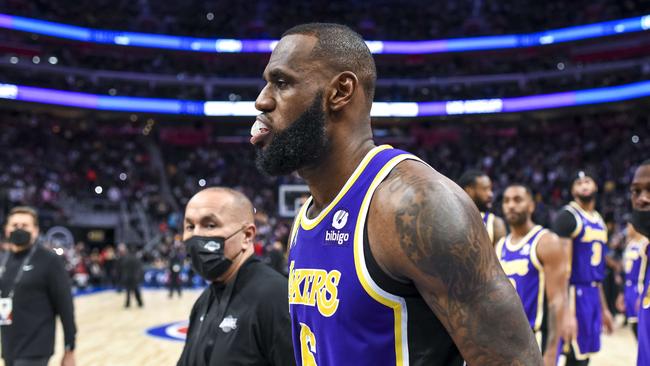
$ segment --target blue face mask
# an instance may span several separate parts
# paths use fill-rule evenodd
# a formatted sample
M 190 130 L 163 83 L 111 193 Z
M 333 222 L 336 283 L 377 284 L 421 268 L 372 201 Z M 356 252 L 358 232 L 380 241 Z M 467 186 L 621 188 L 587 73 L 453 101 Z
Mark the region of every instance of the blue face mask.
M 219 236 L 193 236 L 184 242 L 191 259 L 194 270 L 205 279 L 209 281 L 215 280 L 226 272 L 232 265 L 232 260 L 226 257 L 224 251 L 226 241 L 244 229 L 243 227 L 227 237 Z M 240 251 L 237 256 L 241 253 Z

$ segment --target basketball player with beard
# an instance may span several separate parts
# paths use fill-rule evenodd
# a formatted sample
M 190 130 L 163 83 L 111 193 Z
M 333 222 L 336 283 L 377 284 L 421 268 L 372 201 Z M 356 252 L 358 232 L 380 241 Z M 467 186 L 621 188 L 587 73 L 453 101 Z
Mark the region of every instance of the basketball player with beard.
M 363 39 L 347 27 L 335 24 L 312 23 L 298 26 L 287 31 L 274 49 L 263 75 L 266 83 L 254 105 L 261 112 L 251 130 L 251 143 L 257 147 L 257 165 L 266 174 L 278 176 L 297 171 L 309 186 L 311 195 L 297 215 L 289 240 L 289 300 L 296 360 L 302 366 L 357 365 L 462 365 L 465 359 L 469 365 L 541 365 L 541 355 L 516 293 L 500 267 L 478 211 L 462 189 L 415 156 L 388 146 L 376 146 L 373 141 L 370 117 L 376 74 L 373 58 Z
M 535 334 L 543 354 L 545 366 L 556 366 L 560 332 L 565 331 L 566 317 L 568 317 L 568 305 L 567 292 L 568 278 L 567 274 L 568 264 L 565 251 L 557 235 L 532 221 L 535 205 L 531 188 L 521 184 L 511 184 L 505 190 L 503 196 L 503 213 L 512 232 L 497 243 L 496 252 L 505 272 L 515 287 L 521 299 L 531 327 Z
M 647 256 L 645 255 L 648 244 L 648 238 L 636 231 L 631 223 L 627 223 L 627 235 L 623 258 L 624 279 L 623 290 L 617 297 L 617 306 L 618 310 L 625 314 L 627 321 L 630 325 L 636 338 L 638 336 L 638 321 L 639 303 L 640 295 L 643 289 L 644 275 L 643 271 L 647 266 Z
M 607 253 L 607 231 L 605 223 L 599 213 L 595 210 L 596 202 L 597 185 L 592 175 L 584 171 L 578 171 L 574 176 L 571 188 L 571 193 L 574 199 L 559 212 L 553 226 L 553 230 L 561 237 L 568 252 L 570 260 L 569 299 L 570 307 L 576 327 L 577 336 L 572 334 L 570 340 L 564 340 L 563 350 L 567 355 L 566 366 L 588 365 L 590 355 L 599 352 L 601 344 L 600 338 L 603 325 L 608 334 L 613 331 L 613 318 L 608 308 L 602 287 L 602 282 L 605 275 L 605 257 Z
M 494 246 L 506 235 L 506 227 L 503 219 L 491 212 L 494 195 L 492 188 L 492 181 L 488 175 L 478 170 L 472 169 L 465 172 L 458 180 L 458 184 L 470 197 L 474 202 L 478 208 L 491 241 Z
M 637 232 L 646 237 L 650 237 L 650 160 L 644 160 L 636 170 L 630 187 L 633 212 L 631 222 Z M 639 305 L 638 336 L 638 351 L 637 366 L 646 366 L 650 364 L 650 267 L 647 263 L 650 250 L 650 246 L 646 245 L 645 250 L 643 254 L 646 265 L 641 271 L 639 278 L 642 286 L 641 297 Z

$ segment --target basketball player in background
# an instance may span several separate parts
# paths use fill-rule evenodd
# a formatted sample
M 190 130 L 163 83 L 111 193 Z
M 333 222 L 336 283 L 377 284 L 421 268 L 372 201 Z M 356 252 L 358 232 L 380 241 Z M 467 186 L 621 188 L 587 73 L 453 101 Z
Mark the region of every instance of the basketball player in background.
M 644 254 L 648 243 L 648 239 L 636 231 L 631 223 L 627 223 L 627 242 L 625 247 L 623 256 L 624 276 L 624 284 L 622 293 L 618 294 L 617 305 L 618 310 L 625 314 L 627 321 L 630 325 L 636 337 L 638 337 L 638 311 L 640 295 L 643 289 L 644 275 L 643 271 L 647 265 L 647 259 Z
M 650 239 L 650 160 L 646 160 L 636 169 L 631 186 L 631 196 L 633 212 L 631 221 L 636 231 Z M 638 353 L 637 366 L 646 366 L 650 364 L 650 292 L 649 288 L 650 280 L 650 266 L 646 266 L 644 270 L 641 271 L 643 278 L 642 282 L 643 286 L 641 297 L 639 310 L 638 333 Z M 650 245 L 647 245 L 644 255 L 646 262 L 650 253 Z
M 462 189 L 413 155 L 385 146 L 374 146 L 370 118 L 376 73 L 373 58 L 363 39 L 348 27 L 334 24 L 313 23 L 298 26 L 286 31 L 274 50 L 263 75 L 267 83 L 256 100 L 256 108 L 262 112 L 253 125 L 251 142 L 257 147 L 257 166 L 269 175 L 282 175 L 297 171 L 308 183 L 311 195 L 298 214 L 290 237 L 289 272 L 289 300 L 296 360 L 302 366 L 359 365 L 463 365 L 463 357 L 469 365 L 541 365 L 541 355 L 516 293 L 500 267 L 478 211 Z
M 505 272 L 515 287 L 520 297 L 532 329 L 543 352 L 545 366 L 556 366 L 560 332 L 564 329 L 568 308 L 567 290 L 568 284 L 568 261 L 565 250 L 556 234 L 534 223 L 531 218 L 535 208 L 532 192 L 529 187 L 519 184 L 511 184 L 505 189 L 503 197 L 503 213 L 512 232 L 498 242 L 496 248 L 497 255 Z
M 492 181 L 486 174 L 478 170 L 472 169 L 462 174 L 458 181 L 458 185 L 465 190 L 465 191 L 475 203 L 480 212 L 482 219 L 492 243 L 494 245 L 506 235 L 506 227 L 503 219 L 490 212 L 494 196 L 492 188 Z
M 559 212 L 552 228 L 563 240 L 564 247 L 568 249 L 571 268 L 569 284 L 569 291 L 570 311 L 574 313 L 573 318 L 577 327 L 577 336 L 571 335 L 571 341 L 563 344 L 563 350 L 567 355 L 567 366 L 589 364 L 589 356 L 599 351 L 601 346 L 601 334 L 603 326 L 608 334 L 613 331 L 613 318 L 608 308 L 602 287 L 602 282 L 605 275 L 605 259 L 607 248 L 607 231 L 605 223 L 599 213 L 595 210 L 597 186 L 593 176 L 584 171 L 580 171 L 575 174 L 571 189 L 571 193 L 574 199 Z

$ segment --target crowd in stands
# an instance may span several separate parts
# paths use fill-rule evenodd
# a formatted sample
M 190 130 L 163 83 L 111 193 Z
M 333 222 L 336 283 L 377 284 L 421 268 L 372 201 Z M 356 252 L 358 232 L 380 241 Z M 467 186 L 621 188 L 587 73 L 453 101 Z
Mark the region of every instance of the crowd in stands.
M 210 37 L 277 38 L 298 19 L 302 22 L 311 21 L 303 13 L 324 20 L 332 19 L 351 26 L 368 39 L 402 39 L 409 40 L 528 32 L 640 15 L 650 12 L 650 5 L 645 2 L 577 1 L 522 2 L 515 4 L 500 4 L 474 0 L 425 4 L 415 1 L 344 2 L 334 1 L 318 4 L 290 1 L 281 7 L 265 2 L 247 4 L 231 1 L 186 2 L 118 1 L 82 1 L 74 7 L 45 1 L 9 0 L 5 9 L 7 13 L 110 29 Z M 268 59 L 268 54 L 223 55 L 134 48 L 115 47 L 63 41 L 33 34 L 1 30 L 0 65 L 4 75 L 1 82 L 107 95 L 195 100 L 253 100 L 262 86 L 261 74 Z M 476 54 L 377 56 L 378 82 L 376 101 L 426 101 L 512 97 L 614 85 L 646 79 L 650 72 L 649 47 L 641 47 L 646 41 L 640 34 L 629 34 L 625 39 L 641 43 L 622 52 L 615 50 L 575 51 L 567 48 L 537 47 L 518 52 L 508 51 Z M 605 68 L 601 72 L 583 71 L 584 67 L 622 60 L 637 60 L 636 64 L 614 72 Z M 510 75 L 509 81 L 445 81 L 451 77 L 501 75 Z M 105 70 L 126 73 L 123 77 L 97 76 Z M 225 85 L 212 82 L 209 78 L 232 79 Z M 526 77 L 537 72 L 556 72 L 553 75 Z M 129 72 L 142 73 L 138 80 L 130 80 Z M 49 61 L 54 56 L 56 66 Z M 409 79 L 398 83 L 394 79 Z M 248 81 L 231 81 L 244 78 Z
M 75 119 L 72 123 L 64 119 L 52 120 L 27 113 L 3 113 L 0 140 L 1 159 L 3 168 L 0 172 L 0 207 L 6 212 L 7 208 L 21 204 L 35 205 L 52 215 L 52 220 L 65 220 L 64 205 L 85 200 L 93 200 L 98 197 L 96 190 L 99 185 L 106 202 L 115 204 L 123 200 L 138 200 L 143 198 L 147 192 L 155 188 L 156 180 L 150 168 L 149 156 L 143 145 L 137 141 L 143 128 L 136 129 L 128 123 L 118 126 L 107 124 L 100 126 L 90 121 Z
M 72 6 L 68 3 L 43 0 L 7 0 L 3 10 L 11 14 L 75 24 L 88 27 L 203 37 L 260 38 L 279 37 L 284 31 L 298 22 L 321 21 L 332 21 L 352 25 L 367 39 L 420 39 L 532 32 L 551 28 L 564 27 L 639 15 L 650 12 L 650 5 L 646 2 L 628 1 L 584 0 L 567 2 L 562 0 L 513 2 L 491 2 L 476 0 L 437 2 L 423 2 L 415 0 L 345 1 L 337 0 L 317 3 L 292 0 L 275 3 L 270 1 L 246 2 L 232 0 L 188 1 L 179 2 L 140 0 L 79 0 Z
M 254 149 L 245 142 L 246 136 L 233 136 L 231 143 L 224 142 L 225 132 L 208 122 L 186 126 L 175 123 L 157 125 L 147 135 L 143 134 L 142 121 L 115 121 L 93 122 L 33 113 L 16 113 L 2 120 L 3 130 L 0 145 L 3 170 L 0 174 L 0 199 L 4 212 L 15 205 L 28 204 L 52 214 L 42 225 L 66 224 L 66 201 L 73 200 L 77 203 L 104 201 L 107 207 L 116 207 L 119 201 L 142 202 L 160 238 L 158 245 L 148 248 L 142 258 L 153 267 L 165 268 L 167 256 L 181 250 L 182 209 L 192 195 L 205 186 L 223 185 L 239 189 L 251 198 L 256 208 L 259 237 L 258 253 L 262 254 L 274 248 L 280 250 L 287 237 L 290 221 L 278 216 L 278 185 L 301 183 L 299 176 L 267 177 L 257 171 L 254 164 Z M 538 207 L 536 217 L 538 222 L 548 225 L 556 210 L 570 200 L 570 177 L 578 168 L 588 168 L 597 172 L 599 191 L 598 209 L 617 228 L 623 228 L 628 211 L 627 185 L 640 152 L 650 149 L 650 120 L 641 112 L 580 113 L 551 120 L 519 120 L 515 122 L 491 122 L 472 124 L 423 121 L 392 128 L 376 127 L 378 142 L 387 142 L 417 154 L 441 172 L 455 180 L 466 169 L 477 166 L 493 178 L 496 193 L 495 212 L 499 214 L 499 195 L 509 182 L 524 182 L 533 188 Z M 82 245 L 73 248 L 80 259 L 71 263 L 81 263 L 90 283 L 104 283 L 111 277 L 104 271 L 103 279 L 97 277 L 106 258 L 113 256 L 100 248 L 86 248 Z M 170 186 L 171 198 L 161 195 L 161 179 L 151 160 L 148 143 L 158 150 L 163 161 L 165 179 Z M 95 189 L 98 185 L 105 188 L 99 195 Z
M 225 129 L 216 122 L 198 122 L 191 124 L 173 122 L 152 124 L 133 115 L 98 121 L 22 111 L 5 114 L 2 121 L 3 133 L 0 138 L 0 162 L 5 168 L 0 174 L 0 201 L 4 215 L 12 206 L 26 204 L 39 208 L 43 233 L 51 225 L 65 225 L 70 207 L 65 203 L 72 200 L 78 205 L 103 205 L 104 209 L 117 208 L 119 202 L 140 202 L 145 208 L 151 224 L 157 233 L 155 243 L 131 242 L 124 246 L 138 251 L 138 256 L 145 264 L 144 281 L 147 286 L 164 286 L 170 281 L 170 264 L 179 263 L 182 267 L 180 279 L 186 287 L 202 286 L 202 280 L 193 273 L 181 239 L 183 207 L 194 193 L 207 186 L 224 185 L 240 190 L 250 197 L 256 209 L 255 219 L 258 229 L 256 253 L 280 272 L 286 273 L 285 251 L 291 220 L 278 215 L 278 185 L 285 183 L 301 183 L 299 176 L 267 177 L 257 171 L 254 164 L 254 151 L 240 131 L 246 128 Z M 610 230 L 611 267 L 609 284 L 620 282 L 620 262 L 629 210 L 628 186 L 634 168 L 650 147 L 650 120 L 640 108 L 624 111 L 567 113 L 560 117 L 546 119 L 530 116 L 508 122 L 494 119 L 481 123 L 466 121 L 414 121 L 408 124 L 374 127 L 378 143 L 388 143 L 415 153 L 445 175 L 456 180 L 467 168 L 480 168 L 492 177 L 495 193 L 494 213 L 500 214 L 500 194 L 509 182 L 522 182 L 532 187 L 537 205 L 534 221 L 549 226 L 556 211 L 570 200 L 570 179 L 575 170 L 587 168 L 595 172 L 599 188 L 597 209 L 603 214 Z M 64 257 L 75 287 L 120 286 L 120 260 L 125 250 L 115 243 L 102 246 L 84 244 L 84 238 L 76 238 L 77 244 L 58 249 Z M 164 173 L 162 178 L 152 160 L 153 149 L 162 159 Z M 168 184 L 171 192 L 167 198 L 161 193 L 163 184 Z M 610 298 L 616 297 L 616 286 L 612 285 Z M 106 188 L 100 195 L 95 189 L 98 185 Z M 45 245 L 57 245 L 44 239 Z
M 27 204 L 39 208 L 42 228 L 65 223 L 78 205 L 118 211 L 122 203 L 140 202 L 155 234 L 155 243 L 133 242 L 117 245 L 121 239 L 100 247 L 79 241 L 62 249 L 75 287 L 120 286 L 119 262 L 127 248 L 134 248 L 146 266 L 145 279 L 152 286 L 168 282 L 168 269 L 174 258 L 184 264 L 181 278 L 187 286 L 200 285 L 190 266 L 181 240 L 183 208 L 191 196 L 204 187 L 222 185 L 239 189 L 253 201 L 258 234 L 256 253 L 281 272 L 286 270 L 283 258 L 291 221 L 278 215 L 278 186 L 302 182 L 298 176 L 268 177 L 255 170 L 254 149 L 246 142 L 248 127 L 221 128 L 215 121 L 154 123 L 152 119 L 135 115 L 118 115 L 88 118 L 87 114 L 70 111 L 54 114 L 22 111 L 2 112 L 0 142 L 0 219 L 13 206 Z M 290 0 L 278 6 L 268 2 L 213 1 L 81 0 L 71 4 L 41 0 L 8 0 L 2 12 L 98 28 L 204 37 L 277 38 L 295 22 L 332 21 L 348 24 L 369 40 L 382 39 L 419 40 L 531 32 L 650 13 L 650 2 L 606 1 L 489 2 L 477 0 L 439 2 L 403 1 L 333 1 L 312 3 Z M 570 177 L 575 170 L 586 167 L 596 172 L 599 187 L 598 208 L 612 229 L 610 246 L 614 257 L 621 254 L 629 201 L 627 187 L 640 152 L 650 150 L 650 120 L 644 111 L 632 108 L 621 111 L 575 111 L 552 117 L 526 115 L 474 124 L 471 117 L 449 122 L 422 120 L 376 127 L 376 139 L 415 153 L 448 177 L 456 179 L 468 168 L 479 168 L 492 176 L 496 197 L 493 211 L 500 214 L 500 194 L 510 181 L 531 185 L 537 203 L 536 222 L 549 226 L 556 211 L 570 200 Z M 254 100 L 262 85 L 261 75 L 269 55 L 218 55 L 89 45 L 0 30 L 0 82 L 109 95 L 201 100 Z M 522 52 L 447 55 L 377 56 L 379 81 L 375 101 L 422 101 L 509 97 L 615 85 L 647 79 L 650 68 L 648 47 L 585 58 L 574 53 L 542 47 Z M 438 83 L 436 78 L 566 70 L 566 76 L 493 83 Z M 621 60 L 641 60 L 640 64 L 615 72 L 576 73 L 575 68 Z M 182 83 L 193 78 L 246 78 L 259 80 L 259 84 L 243 83 L 210 87 L 205 83 Z M 151 80 L 138 81 L 95 76 L 92 71 L 151 73 Z M 392 85 L 390 79 L 414 79 L 413 85 Z M 157 82 L 155 76 L 173 76 L 179 83 Z M 52 72 L 44 68 L 69 67 L 81 72 Z M 415 79 L 430 79 L 430 84 L 415 83 Z M 56 65 L 48 59 L 56 55 Z
M 146 74 L 156 74 L 176 77 L 180 81 L 198 77 L 241 78 L 259 78 L 268 60 L 268 53 L 231 53 L 177 52 L 161 49 L 115 46 L 67 41 L 3 29 L 0 32 L 0 50 L 5 56 L 1 59 L 5 64 L 13 57 L 17 57 L 16 62 L 31 64 L 34 56 L 38 56 L 40 65 L 50 66 L 49 57 L 56 57 L 56 66 L 69 67 L 85 70 L 135 72 Z M 573 51 L 570 43 L 553 47 L 539 47 L 491 52 L 481 52 L 411 55 L 375 55 L 379 78 L 422 78 L 495 74 L 522 73 L 558 70 L 558 64 L 562 63 L 567 71 L 574 67 L 582 67 L 599 62 L 648 57 L 647 38 L 641 33 L 630 33 L 613 39 L 626 41 L 616 51 L 617 43 L 607 38 L 607 45 L 612 48 L 581 49 L 577 47 Z M 602 45 L 602 39 L 585 43 L 592 46 Z
M 536 78 L 530 81 L 523 78 L 515 78 L 507 81 L 479 82 L 465 82 L 441 83 L 433 79 L 426 84 L 414 83 L 398 84 L 380 80 L 376 90 L 375 101 L 389 102 L 426 101 L 514 97 L 618 85 L 647 79 L 650 72 L 650 61 L 622 70 L 590 73 L 570 72 L 556 77 Z M 104 95 L 136 97 L 163 98 L 187 100 L 210 100 L 251 101 L 255 99 L 264 84 L 261 78 L 263 67 L 259 67 L 258 76 L 253 84 L 212 86 L 199 83 L 170 83 L 154 80 L 131 80 L 125 79 L 117 81 L 107 77 L 101 79 L 91 76 L 41 72 L 31 69 L 23 69 L 13 70 L 2 77 L 2 82 L 23 85 Z

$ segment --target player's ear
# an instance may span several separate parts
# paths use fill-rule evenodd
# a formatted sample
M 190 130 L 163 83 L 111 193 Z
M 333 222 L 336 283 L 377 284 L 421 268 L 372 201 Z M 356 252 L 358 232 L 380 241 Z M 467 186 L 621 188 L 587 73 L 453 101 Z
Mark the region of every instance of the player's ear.
M 326 102 L 332 112 L 338 112 L 351 102 L 352 99 L 359 86 L 359 81 L 356 75 L 349 71 L 345 71 L 336 75 L 330 82 Z

